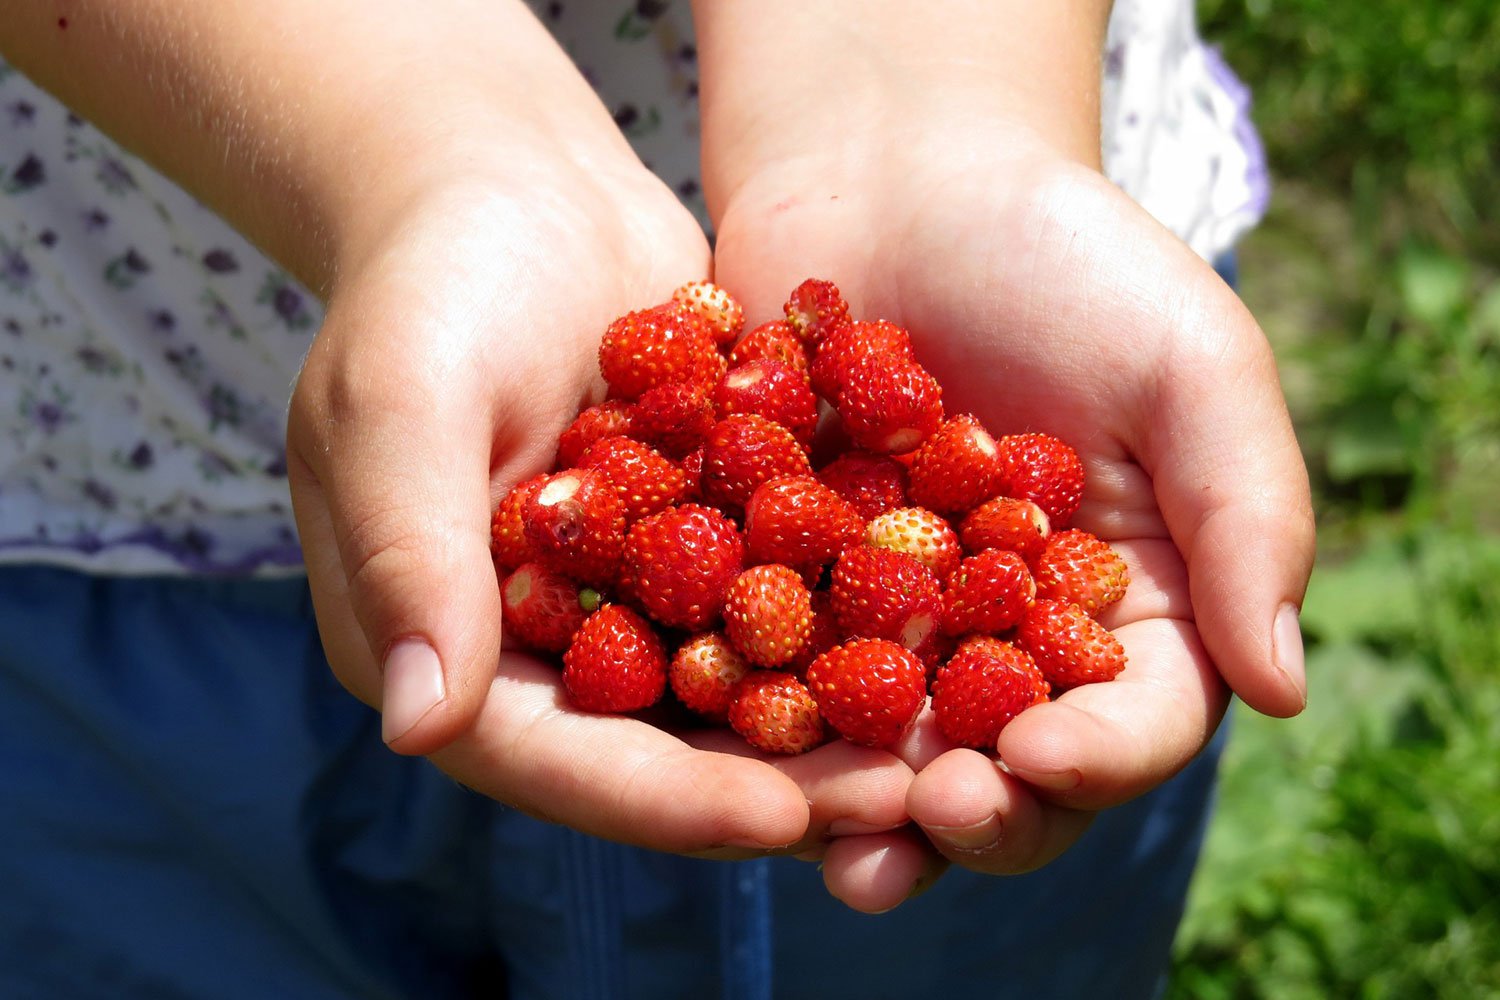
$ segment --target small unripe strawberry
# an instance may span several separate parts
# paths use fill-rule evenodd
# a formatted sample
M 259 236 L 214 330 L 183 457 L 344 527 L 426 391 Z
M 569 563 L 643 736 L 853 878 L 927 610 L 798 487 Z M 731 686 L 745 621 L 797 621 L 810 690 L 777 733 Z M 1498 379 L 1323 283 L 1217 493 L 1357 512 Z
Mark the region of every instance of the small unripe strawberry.
M 693 312 L 701 319 L 715 341 L 719 345 L 731 344 L 741 333 L 744 323 L 744 311 L 740 303 L 723 288 L 708 281 L 694 281 L 681 286 L 672 293 L 673 300 Z
M 917 507 L 905 507 L 886 512 L 871 520 L 866 526 L 865 539 L 867 544 L 903 552 L 912 556 L 933 572 L 938 580 L 945 580 L 959 564 L 963 554 L 959 539 L 947 521 L 932 511 Z

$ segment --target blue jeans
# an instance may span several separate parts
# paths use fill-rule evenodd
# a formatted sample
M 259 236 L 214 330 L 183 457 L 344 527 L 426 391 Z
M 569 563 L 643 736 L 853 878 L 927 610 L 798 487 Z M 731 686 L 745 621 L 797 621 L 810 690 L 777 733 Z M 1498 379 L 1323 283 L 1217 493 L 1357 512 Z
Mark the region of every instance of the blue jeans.
M 377 716 L 338 687 L 321 653 L 305 582 L 98 578 L 52 569 L 11 567 L 0 576 L 0 996 L 101 998 L 674 997 L 1151 996 L 1161 978 L 1208 813 L 1219 741 L 1178 777 L 1141 799 L 1105 814 L 1067 856 L 1038 873 L 1000 880 L 953 870 L 924 896 L 880 918 L 855 914 L 827 896 L 815 867 L 788 860 L 728 864 L 696 861 L 609 844 L 531 819 L 457 786 L 423 760 L 397 757 L 381 745 Z

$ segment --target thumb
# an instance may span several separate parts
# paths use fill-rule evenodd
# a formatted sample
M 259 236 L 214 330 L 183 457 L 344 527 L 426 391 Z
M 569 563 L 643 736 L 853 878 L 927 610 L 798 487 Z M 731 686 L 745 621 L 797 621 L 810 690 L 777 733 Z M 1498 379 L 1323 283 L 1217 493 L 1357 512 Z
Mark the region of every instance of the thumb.
M 1315 554 L 1314 526 L 1307 474 L 1282 395 L 1271 350 L 1252 318 L 1226 286 L 1212 281 L 1202 297 L 1173 318 L 1178 329 L 1174 353 L 1160 366 L 1143 452 L 1168 529 L 1187 560 L 1192 607 L 1202 640 L 1229 686 L 1251 707 L 1273 716 L 1295 716 L 1306 704 L 1306 683 L 1298 615 Z
M 336 361 L 336 337 L 319 338 L 294 395 L 289 422 L 289 478 L 320 634 L 333 671 L 352 693 L 383 712 L 383 739 L 400 753 L 427 754 L 446 745 L 473 724 L 497 668 L 501 641 L 501 602 L 488 544 L 492 435 L 473 415 L 485 411 L 462 389 L 463 378 L 439 378 L 438 366 L 407 367 L 390 361 L 405 352 L 354 351 Z

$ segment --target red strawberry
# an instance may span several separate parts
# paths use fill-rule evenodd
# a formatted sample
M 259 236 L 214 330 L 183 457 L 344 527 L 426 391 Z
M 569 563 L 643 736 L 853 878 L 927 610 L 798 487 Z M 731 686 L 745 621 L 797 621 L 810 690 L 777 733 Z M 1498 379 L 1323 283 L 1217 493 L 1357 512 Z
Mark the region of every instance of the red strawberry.
M 754 665 L 764 667 L 781 667 L 793 661 L 803 652 L 811 633 L 812 613 L 810 592 L 796 571 L 782 565 L 762 565 L 745 570 L 728 587 L 723 608 L 726 634 L 737 649 Z
M 825 721 L 848 740 L 857 744 L 883 748 L 892 746 L 910 729 L 926 699 L 926 668 L 916 656 L 896 643 L 880 639 L 854 639 L 823 654 L 808 667 L 807 684 Z
M 943 417 L 941 388 L 929 372 L 914 362 L 903 363 L 882 357 L 872 357 L 854 364 L 847 372 L 844 387 L 836 403 L 844 429 L 854 443 L 864 450 L 884 454 L 898 454 L 911 451 L 938 429 Z
M 727 722 L 735 684 L 751 671 L 751 667 L 722 632 L 698 633 L 679 648 L 669 664 L 669 682 L 678 699 L 695 712 L 717 722 Z
M 1044 550 L 1033 562 L 1031 568 L 1036 581 L 1038 597 L 1077 604 L 1095 618 L 1103 609 L 1123 598 L 1129 582 L 1128 568 L 1123 558 L 1105 542 L 1090 533 L 1075 529 L 1054 533 L 1046 542 Z
M 718 421 L 705 441 L 701 483 L 704 497 L 710 503 L 737 514 L 762 482 L 781 476 L 810 473 L 811 467 L 806 453 L 791 431 L 756 414 L 737 414 Z
M 1032 657 L 1054 689 L 1064 690 L 1085 684 L 1112 680 L 1125 666 L 1126 658 L 1123 648 L 1114 635 L 1093 619 L 1080 606 L 1049 600 L 1037 600 L 1024 617 L 1017 632 L 1017 641 Z
M 631 434 L 672 458 L 679 458 L 699 448 L 716 421 L 710 386 L 685 382 L 675 382 L 658 386 L 644 393 L 630 409 Z
M 874 358 L 882 358 L 893 364 L 902 361 L 915 362 L 909 335 L 905 329 L 884 321 L 854 321 L 829 330 L 819 345 L 810 368 L 811 385 L 817 394 L 832 403 L 837 402 L 849 380 L 849 373 L 858 363 Z
M 795 567 L 820 567 L 833 561 L 846 545 L 858 540 L 862 522 L 852 506 L 809 474 L 770 479 L 756 488 L 745 508 L 745 532 L 748 558 L 754 563 L 780 563 Z
M 966 639 L 936 675 L 932 703 L 939 731 L 953 743 L 978 749 L 993 750 L 1004 727 L 1027 707 L 1046 702 L 1050 688 L 1040 669 L 1026 652 L 1010 643 L 989 637 L 978 636 Z
M 731 366 L 737 366 L 762 358 L 780 361 L 806 376 L 811 365 L 807 349 L 791 325 L 784 321 L 772 321 L 754 328 L 741 339 L 730 352 L 729 359 Z
M 817 401 L 804 376 L 782 362 L 771 359 L 758 359 L 730 369 L 714 390 L 713 398 L 717 415 L 721 418 L 738 413 L 755 413 L 788 428 L 804 446 L 810 444 L 818 419 Z
M 809 278 L 794 289 L 784 307 L 787 322 L 805 342 L 817 345 L 829 331 L 848 322 L 849 307 L 836 285 L 828 281 Z
M 912 460 L 908 492 L 914 502 L 937 512 L 952 515 L 963 514 L 994 495 L 999 469 L 996 441 L 974 416 L 963 414 L 948 419 L 916 449 Z
M 886 511 L 907 506 L 907 470 L 892 457 L 859 451 L 851 451 L 843 454 L 818 471 L 818 478 L 835 492 L 851 503 L 862 518 L 868 521 Z
M 599 606 L 599 594 L 537 563 L 527 563 L 518 568 L 506 578 L 501 587 L 504 629 L 508 637 L 533 650 L 558 653 L 565 651 L 585 617 Z
M 833 567 L 830 582 L 830 604 L 840 628 L 850 637 L 890 640 L 926 660 L 935 652 L 934 642 L 942 622 L 944 609 L 941 587 L 936 577 L 911 555 L 885 548 L 857 545 L 845 550 Z
M 730 726 L 756 748 L 774 753 L 797 754 L 815 748 L 824 740 L 823 722 L 813 697 L 804 684 L 791 674 L 775 671 L 752 671 L 737 684 L 729 714 Z
M 1032 500 L 1048 514 L 1053 529 L 1065 528 L 1080 505 L 1084 488 L 1084 470 L 1076 450 L 1060 440 L 1045 434 L 1006 435 L 998 440 L 1000 472 L 996 493 L 1014 498 Z
M 608 400 L 583 410 L 560 437 L 556 465 L 559 470 L 577 467 L 584 451 L 595 442 L 606 438 L 630 433 L 630 404 L 622 400 Z
M 615 398 L 634 399 L 656 386 L 682 380 L 710 387 L 722 373 L 724 362 L 707 327 L 695 313 L 674 302 L 630 313 L 613 322 L 605 332 L 599 350 L 599 368 Z
M 633 611 L 620 605 L 605 605 L 586 618 L 564 655 L 562 679 L 575 705 L 587 711 L 624 713 L 645 708 L 655 703 L 665 691 L 668 662 L 661 641 L 649 623 Z
M 1050 521 L 1045 512 L 1032 501 L 997 496 L 975 508 L 962 522 L 959 532 L 964 547 L 972 553 L 993 549 L 1014 551 L 1030 562 L 1045 549 L 1051 529 Z
M 579 467 L 597 470 L 607 477 L 620 498 L 627 526 L 643 517 L 658 512 L 683 500 L 687 489 L 687 476 L 680 467 L 645 444 L 627 437 L 612 437 L 597 442 L 586 451 Z
M 657 621 L 668 626 L 699 630 L 718 622 L 728 586 L 744 568 L 744 547 L 736 526 L 718 511 L 694 504 L 684 504 L 640 520 L 629 530 L 624 549 L 624 575 L 630 595 Z
M 686 478 L 686 484 L 683 502 L 699 502 L 702 498 L 701 480 L 702 478 L 704 449 L 700 446 L 683 457 L 681 465 Z
M 929 510 L 919 507 L 906 507 L 886 512 L 871 520 L 866 526 L 865 537 L 866 544 L 904 552 L 914 557 L 935 574 L 937 580 L 945 580 L 958 566 L 963 554 L 957 535 L 946 520 Z
M 625 531 L 624 513 L 617 492 L 601 471 L 573 469 L 551 475 L 528 499 L 523 515 L 525 538 L 536 551 L 541 562 L 559 572 L 591 585 L 606 585 L 614 579 L 619 566 Z
M 524 525 L 524 512 L 528 500 L 549 478 L 547 474 L 541 474 L 517 485 L 501 500 L 492 517 L 491 530 L 491 549 L 497 563 L 508 570 L 538 559 L 537 549 L 526 539 Z
M 733 343 L 740 334 L 744 324 L 744 314 L 742 306 L 724 289 L 708 281 L 694 281 L 680 287 L 673 292 L 672 299 L 693 312 L 701 319 L 715 341 L 721 345 Z
M 948 579 L 944 593 L 944 630 L 955 636 L 971 633 L 993 634 L 1016 626 L 1035 596 L 1035 584 L 1023 560 L 1013 552 L 990 550 L 964 559 Z

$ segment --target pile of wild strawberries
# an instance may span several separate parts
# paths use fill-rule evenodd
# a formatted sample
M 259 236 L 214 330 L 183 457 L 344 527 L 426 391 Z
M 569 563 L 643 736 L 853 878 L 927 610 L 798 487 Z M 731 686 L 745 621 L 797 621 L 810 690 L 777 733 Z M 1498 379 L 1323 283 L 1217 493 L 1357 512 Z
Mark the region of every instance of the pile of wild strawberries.
M 743 334 L 743 309 L 725 290 L 705 281 L 685 285 L 665 304 L 627 314 L 608 326 L 598 354 L 610 398 L 584 410 L 560 437 L 556 470 L 517 485 L 499 504 L 492 521 L 493 553 L 503 572 L 504 628 L 509 639 L 536 651 L 562 654 L 564 684 L 577 708 L 626 714 L 652 706 L 670 689 L 684 706 L 768 751 L 799 754 L 824 742 L 826 726 L 854 743 L 887 748 L 908 731 L 930 694 L 938 729 L 956 744 L 993 750 L 1001 729 L 1021 711 L 1071 687 L 1112 679 L 1126 663 L 1121 645 L 1094 617 L 1125 594 L 1127 565 L 1109 546 L 1088 532 L 1065 529 L 1083 497 L 1083 468 L 1073 448 L 1046 434 L 1020 433 L 994 438 L 972 414 L 945 416 L 940 386 L 914 358 L 907 330 L 888 322 L 855 320 L 833 283 L 809 279 L 793 291 L 780 319 Z M 816 469 L 811 458 L 815 430 L 820 440 L 846 440 L 847 448 Z

